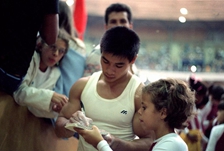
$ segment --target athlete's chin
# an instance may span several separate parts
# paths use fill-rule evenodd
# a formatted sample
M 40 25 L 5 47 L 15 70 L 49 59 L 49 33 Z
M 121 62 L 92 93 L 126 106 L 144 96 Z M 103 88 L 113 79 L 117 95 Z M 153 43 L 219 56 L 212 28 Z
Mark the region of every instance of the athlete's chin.
M 115 79 L 109 78 L 105 78 L 105 82 L 106 81 L 110 83 L 114 82 L 115 81 L 117 80 Z
M 109 76 L 105 74 L 104 75 L 106 80 L 109 81 L 115 81 L 116 79 L 117 78 L 113 76 Z

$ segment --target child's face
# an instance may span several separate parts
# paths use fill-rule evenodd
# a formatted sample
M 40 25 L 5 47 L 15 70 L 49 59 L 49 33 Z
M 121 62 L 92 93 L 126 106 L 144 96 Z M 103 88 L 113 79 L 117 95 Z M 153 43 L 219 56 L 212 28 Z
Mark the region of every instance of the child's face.
M 224 110 L 218 110 L 217 115 L 217 119 L 219 123 L 224 123 Z
M 66 48 L 66 44 L 62 39 L 58 39 L 54 45 L 49 46 L 45 44 L 43 44 L 43 46 L 41 50 L 41 59 L 40 68 L 45 68 L 54 66 L 55 64 L 59 62 L 62 57 L 64 56 Z
M 156 110 L 154 104 L 152 103 L 150 95 L 146 93 L 143 93 L 142 96 L 142 106 L 139 110 L 138 112 L 140 115 L 139 119 L 141 123 L 142 128 L 146 131 L 151 130 L 156 130 L 158 126 L 159 122 L 161 118 L 160 117 L 160 112 Z

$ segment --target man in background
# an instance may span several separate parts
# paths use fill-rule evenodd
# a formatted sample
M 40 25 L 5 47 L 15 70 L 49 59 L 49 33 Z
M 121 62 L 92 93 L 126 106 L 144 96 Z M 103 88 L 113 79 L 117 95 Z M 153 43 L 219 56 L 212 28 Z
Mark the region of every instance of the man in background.
M 105 29 L 107 30 L 113 28 L 111 27 L 121 26 L 128 27 L 126 28 L 132 29 L 132 13 L 130 7 L 125 4 L 119 3 L 115 3 L 113 4 L 112 4 L 106 9 L 104 18 L 105 22 Z M 86 61 L 86 65 L 85 69 L 84 76 L 88 76 L 97 71 L 99 71 L 101 70 L 100 59 L 101 56 L 100 47 L 98 44 L 91 53 L 87 56 Z M 137 69 L 134 63 L 132 66 L 131 64 L 130 70 L 133 74 L 137 74 Z

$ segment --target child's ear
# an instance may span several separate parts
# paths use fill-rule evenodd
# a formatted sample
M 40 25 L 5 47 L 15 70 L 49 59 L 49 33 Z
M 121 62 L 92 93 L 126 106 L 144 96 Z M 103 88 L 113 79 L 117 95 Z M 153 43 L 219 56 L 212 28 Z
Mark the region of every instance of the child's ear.
M 166 108 L 162 108 L 160 112 L 161 118 L 161 119 L 165 119 L 167 116 L 167 109 Z
M 37 42 L 39 43 L 36 43 L 36 50 L 37 50 L 41 51 L 42 47 L 42 43 L 41 42 Z
M 42 41 L 41 43 L 42 40 L 40 36 L 38 38 L 37 36 L 36 43 L 36 50 L 41 50 L 42 48 Z

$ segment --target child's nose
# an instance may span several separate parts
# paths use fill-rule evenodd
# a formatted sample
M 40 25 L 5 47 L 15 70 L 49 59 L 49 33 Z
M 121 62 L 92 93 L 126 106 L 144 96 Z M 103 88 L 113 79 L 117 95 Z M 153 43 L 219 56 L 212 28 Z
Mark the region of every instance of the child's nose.
M 59 55 L 59 51 L 56 47 L 53 52 L 53 54 L 58 56 Z

